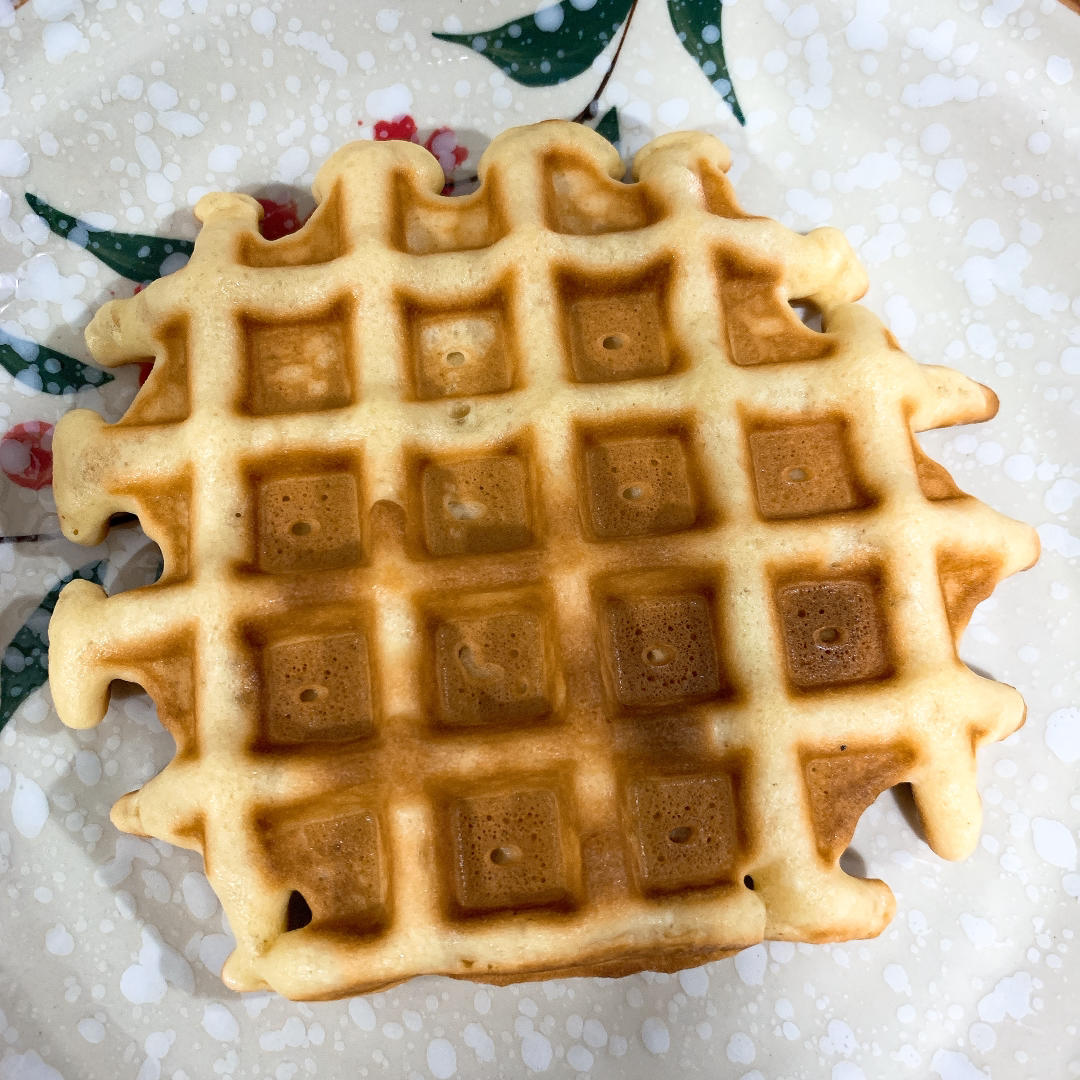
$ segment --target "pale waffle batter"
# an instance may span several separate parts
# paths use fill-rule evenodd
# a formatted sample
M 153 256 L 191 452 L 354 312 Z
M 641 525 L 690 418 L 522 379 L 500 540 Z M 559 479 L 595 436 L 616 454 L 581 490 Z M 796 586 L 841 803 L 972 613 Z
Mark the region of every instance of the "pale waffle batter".
M 918 448 L 912 432 L 993 416 L 995 395 L 957 372 L 914 363 L 858 299 L 866 279 L 843 235 L 827 228 L 803 236 L 739 210 L 727 180 L 728 150 L 705 134 L 665 135 L 636 155 L 631 185 L 611 144 L 585 127 L 556 121 L 501 134 L 482 157 L 477 193 L 445 199 L 439 163 L 411 143 L 352 143 L 319 171 L 316 214 L 297 235 L 269 243 L 258 236 L 259 204 L 243 194 L 207 195 L 195 210 L 204 225 L 188 267 L 97 313 L 86 336 L 105 366 L 154 358 L 153 373 L 118 424 L 75 410 L 56 429 L 56 493 L 63 529 L 73 540 L 100 543 L 113 513 L 131 511 L 164 552 L 159 583 L 111 597 L 84 580 L 63 590 L 51 627 L 50 681 L 62 720 L 86 728 L 103 718 L 112 679 L 142 683 L 178 746 L 173 763 L 113 809 L 117 827 L 201 851 L 238 943 L 223 976 L 237 990 L 269 987 L 296 999 L 340 996 L 432 972 L 487 981 L 680 969 L 770 938 L 821 942 L 878 934 L 895 906 L 885 884 L 848 877 L 837 865 L 861 812 L 884 787 L 910 781 L 931 847 L 950 859 L 970 853 L 980 829 L 974 751 L 1022 723 L 1020 695 L 964 667 L 955 646 L 976 602 L 1038 554 L 1034 532 L 966 496 Z M 821 311 L 822 333 L 803 325 L 793 301 Z

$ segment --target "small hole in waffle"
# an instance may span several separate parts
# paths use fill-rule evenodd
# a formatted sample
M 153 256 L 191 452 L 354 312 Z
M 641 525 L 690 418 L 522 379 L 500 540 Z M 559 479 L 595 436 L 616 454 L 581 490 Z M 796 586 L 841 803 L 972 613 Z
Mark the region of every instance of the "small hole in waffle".
M 424 542 L 432 555 L 470 555 L 508 551 L 527 546 L 532 542 L 531 501 L 526 464 L 522 455 L 512 452 L 422 464 L 420 480 Z
M 387 868 L 378 822 L 372 813 L 328 800 L 316 805 L 283 807 L 257 822 L 269 875 L 293 890 L 283 920 L 289 930 L 310 924 L 313 930 L 330 930 L 358 936 L 370 934 L 384 925 L 387 917 Z
M 536 610 L 527 608 L 507 609 L 470 616 L 455 614 L 437 618 L 433 626 L 437 724 L 451 727 L 529 723 L 546 717 L 552 711 L 548 687 L 549 678 L 542 616 Z
M 451 419 L 459 421 L 464 420 L 471 413 L 471 405 L 464 403 L 456 403 L 450 406 L 449 413 Z
M 674 352 L 666 321 L 667 270 L 659 264 L 642 275 L 615 283 L 564 275 L 560 282 L 561 308 L 566 313 L 563 337 L 569 345 L 572 377 L 580 382 L 607 382 L 663 375 L 673 369 Z
M 447 309 L 431 307 L 421 298 L 402 298 L 402 317 L 409 331 L 409 376 L 416 397 L 422 400 L 506 392 L 513 384 L 515 375 L 514 350 L 506 291 L 501 288 L 477 298 L 468 307 Z
M 310 460 L 307 470 L 288 475 L 262 474 L 253 470 L 252 480 L 255 492 L 256 567 L 265 573 L 288 573 L 338 569 L 359 564 L 362 556 L 361 546 L 360 505 L 362 490 L 357 473 L 350 462 L 334 458 Z
M 655 708 L 697 702 L 718 696 L 726 690 L 718 658 L 709 596 L 700 593 L 609 598 L 605 610 L 615 697 L 621 705 L 636 708 Z
M 452 844 L 452 892 L 455 907 L 463 914 L 475 914 L 506 909 L 564 904 L 569 898 L 569 880 L 563 844 L 558 797 L 551 789 L 531 789 L 504 794 L 456 799 L 448 809 Z
M 802 690 L 881 678 L 889 674 L 890 664 L 877 582 L 863 579 L 804 581 L 783 586 L 777 597 L 789 675 L 795 686 Z
M 793 300 L 788 302 L 798 319 L 808 328 L 816 332 L 822 332 L 823 328 L 822 321 L 822 311 L 814 304 L 805 300 Z
M 843 420 L 828 419 L 817 422 L 762 426 L 749 433 L 749 444 L 758 504 L 762 515 L 769 520 L 805 517 L 854 509 L 866 505 L 868 500 L 861 494 Z
M 312 921 L 313 916 L 312 911 L 306 899 L 299 891 L 293 890 L 290 895 L 287 906 L 285 931 L 289 932 L 303 928 L 309 925 Z
M 581 430 L 583 473 L 581 488 L 581 511 L 596 537 L 603 540 L 677 532 L 697 524 L 702 515 L 701 483 L 695 449 L 689 427 L 679 419 L 650 423 L 642 421 Z
M 371 669 L 366 634 L 360 630 L 330 629 L 335 620 L 330 620 L 327 630 L 279 640 L 260 641 L 261 634 L 255 634 L 255 647 L 259 650 L 260 722 L 260 740 L 266 747 L 297 746 L 313 743 L 346 742 L 367 737 L 374 732 L 374 710 Z M 293 635 L 298 630 L 294 618 Z
M 631 802 L 638 840 L 638 865 L 647 892 L 666 892 L 718 884 L 730 880 L 738 845 L 738 832 L 734 791 L 731 775 L 725 771 L 714 775 L 662 778 L 638 781 L 632 789 Z

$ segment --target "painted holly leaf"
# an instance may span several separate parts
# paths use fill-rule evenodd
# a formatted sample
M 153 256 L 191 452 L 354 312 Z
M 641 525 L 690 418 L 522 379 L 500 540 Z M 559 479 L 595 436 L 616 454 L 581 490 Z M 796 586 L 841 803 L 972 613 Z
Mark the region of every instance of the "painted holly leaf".
M 613 106 L 602 116 L 595 126 L 595 130 L 613 144 L 617 146 L 620 138 L 620 128 L 617 109 Z
M 466 46 L 483 55 L 516 82 L 528 86 L 549 86 L 564 82 L 585 71 L 615 36 L 632 8 L 634 0 L 563 0 L 489 30 L 458 34 L 434 33 L 436 38 Z
M 85 386 L 99 386 L 112 380 L 113 376 L 98 368 L 87 365 L 67 355 L 25 339 L 19 338 L 0 330 L 0 365 L 20 384 L 30 389 L 56 395 L 73 392 Z
M 5 725 L 28 695 L 44 683 L 48 674 L 48 626 L 61 589 L 77 577 L 101 584 L 107 563 L 102 560 L 84 565 L 54 586 L 8 644 L 0 661 L 0 729 Z
M 668 12 L 677 36 L 686 50 L 697 62 L 715 90 L 724 98 L 740 125 L 745 125 L 745 118 L 737 99 L 725 58 L 721 26 L 722 0 L 667 0 Z
M 185 264 L 193 249 L 193 244 L 187 240 L 116 232 L 98 228 L 60 211 L 30 193 L 26 193 L 25 198 L 32 210 L 44 220 L 52 232 L 83 247 L 116 272 L 133 281 L 142 284 L 172 272 Z

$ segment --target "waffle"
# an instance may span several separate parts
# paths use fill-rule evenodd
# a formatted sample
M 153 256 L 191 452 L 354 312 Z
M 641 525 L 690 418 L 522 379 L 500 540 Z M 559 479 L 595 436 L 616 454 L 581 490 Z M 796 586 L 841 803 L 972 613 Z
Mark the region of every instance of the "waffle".
M 315 1000 L 375 989 L 427 972 L 492 982 L 681 969 L 771 938 L 819 942 L 877 935 L 894 911 L 886 884 L 847 876 L 837 864 L 862 811 L 885 787 L 910 781 L 930 845 L 948 859 L 971 852 L 980 826 L 974 750 L 1023 722 L 1021 696 L 961 664 L 955 646 L 976 602 L 1038 554 L 1034 533 L 967 496 L 920 449 L 912 432 L 991 417 L 995 395 L 953 370 L 914 363 L 859 299 L 866 277 L 841 233 L 823 227 L 804 236 L 739 209 L 726 176 L 729 150 L 702 133 L 662 136 L 637 153 L 631 184 L 612 145 L 584 127 L 555 121 L 502 133 L 482 156 L 476 193 L 445 199 L 438 161 L 411 143 L 348 144 L 318 172 L 315 215 L 296 235 L 269 243 L 258 236 L 259 204 L 243 194 L 208 194 L 195 209 L 203 227 L 186 268 L 98 311 L 86 337 L 104 366 L 154 359 L 153 371 L 123 419 L 111 426 L 84 409 L 64 416 L 55 435 L 56 498 L 65 534 L 84 544 L 100 543 L 115 512 L 135 513 L 165 558 L 157 584 L 112 596 L 82 580 L 64 588 L 51 627 L 51 684 L 61 719 L 80 729 L 100 722 L 115 678 L 144 685 L 177 745 L 174 761 L 112 810 L 117 827 L 200 851 L 237 940 L 223 973 L 229 986 Z M 804 324 L 793 302 L 821 311 L 821 332 Z

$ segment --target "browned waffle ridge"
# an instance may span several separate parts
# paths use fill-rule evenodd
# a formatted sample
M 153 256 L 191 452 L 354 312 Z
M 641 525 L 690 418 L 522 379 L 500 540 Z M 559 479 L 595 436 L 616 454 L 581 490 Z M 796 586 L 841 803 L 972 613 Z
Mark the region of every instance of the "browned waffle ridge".
M 972 850 L 979 826 L 974 749 L 1015 729 L 1024 717 L 1020 695 L 965 668 L 954 647 L 976 601 L 1038 554 L 1033 532 L 964 495 L 918 448 L 912 432 L 992 416 L 994 394 L 956 372 L 913 362 L 859 299 L 866 277 L 840 232 L 821 228 L 805 236 L 739 210 L 727 180 L 728 149 L 703 133 L 664 135 L 638 153 L 630 185 L 614 148 L 584 127 L 553 121 L 500 134 L 482 157 L 478 192 L 444 199 L 438 162 L 413 144 L 355 142 L 336 153 L 317 175 L 315 215 L 297 235 L 270 243 L 258 237 L 259 204 L 243 194 L 209 194 L 195 208 L 203 227 L 189 265 L 130 299 L 105 304 L 86 332 L 94 357 L 107 366 L 153 358 L 156 366 L 125 417 L 111 426 L 84 409 L 66 415 L 55 434 L 56 499 L 66 535 L 97 544 L 116 511 L 136 513 L 165 556 L 160 583 L 114 596 L 83 580 L 64 588 L 51 627 L 50 677 L 63 721 L 86 728 L 103 718 L 112 679 L 144 684 L 178 745 L 173 763 L 113 809 L 116 826 L 201 851 L 238 942 L 223 975 L 234 989 L 270 987 L 293 998 L 332 998 L 431 972 L 489 981 L 681 968 L 772 938 L 827 942 L 879 933 L 894 909 L 887 886 L 846 876 L 836 864 L 863 809 L 885 786 L 910 781 L 933 849 L 952 859 Z M 820 309 L 822 332 L 804 326 L 791 302 Z

